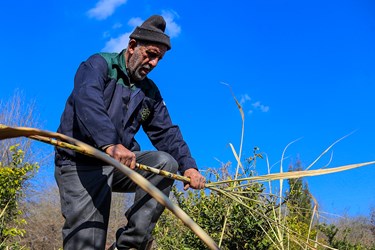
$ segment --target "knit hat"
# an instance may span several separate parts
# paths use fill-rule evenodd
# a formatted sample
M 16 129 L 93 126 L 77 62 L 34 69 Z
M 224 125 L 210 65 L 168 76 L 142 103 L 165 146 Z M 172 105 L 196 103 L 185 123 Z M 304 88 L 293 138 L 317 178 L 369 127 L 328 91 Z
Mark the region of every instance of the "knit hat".
M 168 50 L 171 49 L 170 39 L 169 36 L 164 33 L 166 27 L 166 23 L 163 17 L 158 15 L 154 15 L 150 17 L 140 26 L 137 26 L 135 30 L 133 32 L 129 37 L 129 38 L 137 40 L 141 40 L 159 43 L 166 45 L 168 48 Z

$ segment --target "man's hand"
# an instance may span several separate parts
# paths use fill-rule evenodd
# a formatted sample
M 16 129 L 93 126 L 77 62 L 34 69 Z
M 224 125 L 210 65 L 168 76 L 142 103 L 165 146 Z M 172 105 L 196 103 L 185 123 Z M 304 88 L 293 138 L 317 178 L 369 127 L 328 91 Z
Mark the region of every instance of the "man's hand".
M 190 168 L 192 169 L 189 169 L 184 172 L 184 176 L 190 178 L 190 183 L 186 183 L 184 187 L 184 190 L 186 190 L 190 187 L 194 189 L 203 189 L 205 185 L 206 179 L 205 181 L 205 177 L 200 174 L 199 171 L 194 168 Z
M 115 144 L 117 145 L 112 145 L 105 149 L 105 153 L 106 153 L 123 164 L 124 165 L 130 167 L 131 169 L 135 169 L 136 159 L 136 158 L 135 154 L 126 148 L 121 144 Z

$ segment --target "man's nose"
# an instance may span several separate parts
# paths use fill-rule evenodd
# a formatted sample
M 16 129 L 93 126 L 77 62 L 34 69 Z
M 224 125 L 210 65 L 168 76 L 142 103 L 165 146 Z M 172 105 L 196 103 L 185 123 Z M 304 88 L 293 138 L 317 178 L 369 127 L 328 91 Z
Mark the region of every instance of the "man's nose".
M 158 63 L 159 59 L 156 57 L 154 58 L 152 58 L 149 62 L 149 63 L 152 67 L 156 67 L 156 66 Z

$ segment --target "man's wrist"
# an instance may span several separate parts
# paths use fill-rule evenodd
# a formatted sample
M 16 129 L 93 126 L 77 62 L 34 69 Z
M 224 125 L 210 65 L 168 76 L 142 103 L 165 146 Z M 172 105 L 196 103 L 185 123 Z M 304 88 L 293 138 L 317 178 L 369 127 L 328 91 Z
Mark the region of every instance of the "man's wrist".
M 109 145 L 105 145 L 101 147 L 101 150 L 104 151 L 111 146 L 116 145 L 114 144 L 107 144 Z
M 186 171 L 194 169 L 196 172 L 200 172 L 199 171 L 197 168 L 193 167 L 189 168 L 184 169 L 184 171 L 182 173 L 183 176 L 186 172 Z

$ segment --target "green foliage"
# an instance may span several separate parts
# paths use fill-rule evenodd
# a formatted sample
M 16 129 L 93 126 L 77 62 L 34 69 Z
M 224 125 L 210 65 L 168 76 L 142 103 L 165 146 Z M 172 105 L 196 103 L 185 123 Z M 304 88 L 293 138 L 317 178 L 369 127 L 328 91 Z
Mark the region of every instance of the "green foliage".
M 363 250 L 368 249 L 359 244 L 353 244 L 348 241 L 346 237 L 349 232 L 347 229 L 343 240 L 338 240 L 337 241 L 336 236 L 339 230 L 335 225 L 323 223 L 318 226 L 318 228 L 326 237 L 329 245 L 335 248 L 345 250 L 343 249 L 354 250 Z
M 23 198 L 26 181 L 31 178 L 39 167 L 37 163 L 31 164 L 28 162 L 24 162 L 24 157 L 25 153 L 19 147 L 19 145 L 14 145 L 9 148 L 9 152 L 11 156 L 11 161 L 0 162 L 0 249 L 11 246 L 13 250 L 19 247 L 17 243 L 11 243 L 13 238 L 24 235 L 25 231 L 21 226 L 27 222 L 21 217 L 22 211 L 18 205 L 19 198 Z
M 292 250 L 307 249 L 325 249 L 329 248 L 355 250 L 375 250 L 372 238 L 368 238 L 375 230 L 375 208 L 368 223 L 358 223 L 367 236 L 358 241 L 353 240 L 358 235 L 353 236 L 350 229 L 339 230 L 333 225 L 319 225 L 315 215 L 316 202 L 310 192 L 307 184 L 301 179 L 288 179 L 288 187 L 283 198 L 271 190 L 272 184 L 267 189 L 263 182 L 252 182 L 248 185 L 240 185 L 235 181 L 221 183 L 218 190 L 229 190 L 232 196 L 228 197 L 225 192 L 205 191 L 195 191 L 181 192 L 175 185 L 172 192 L 176 203 L 192 218 L 217 242 L 221 242 L 221 249 L 265 249 L 269 250 L 284 249 Z M 185 250 L 208 249 L 197 236 L 179 221 L 170 211 L 166 210 L 159 220 L 153 233 L 156 240 L 158 249 L 181 249 Z M 212 172 L 217 181 L 235 179 L 228 170 L 230 165 L 225 165 L 221 171 Z M 254 148 L 254 156 L 246 159 L 249 164 L 254 164 L 257 159 L 262 159 L 261 155 Z M 297 161 L 294 165 L 290 165 L 290 171 L 302 170 L 301 162 Z M 255 170 L 247 168 L 244 175 L 249 176 L 255 175 Z M 351 223 L 353 230 L 360 231 L 353 228 L 355 224 Z
M 338 225 L 333 224 L 329 224 L 323 223 L 317 226 L 317 228 L 325 237 L 328 245 L 334 248 L 342 250 L 375 250 L 375 241 L 370 239 L 366 238 L 366 234 L 365 232 L 369 224 L 361 222 L 361 224 L 358 228 L 358 222 L 356 218 L 349 218 L 350 223 L 350 227 L 343 226 L 338 223 Z
M 312 197 L 308 187 L 307 183 L 304 183 L 302 179 L 288 179 L 289 189 L 286 194 L 286 198 L 289 216 L 294 217 L 298 217 L 298 219 L 306 223 L 310 223 L 311 218 L 312 214 Z M 290 166 L 290 171 L 298 171 L 302 170 L 301 162 L 297 160 L 295 166 Z
M 212 191 L 210 192 L 202 190 L 187 191 L 186 193 L 179 191 L 175 185 L 172 190 L 176 203 L 206 231 L 216 242 L 220 241 L 223 229 L 224 222 L 226 219 L 226 224 L 222 241 L 221 249 L 269 249 L 271 242 L 267 235 L 270 225 L 264 218 L 265 214 L 272 210 L 273 202 L 269 200 L 265 200 L 261 194 L 265 191 L 263 184 L 256 183 L 246 187 L 239 187 L 233 190 L 244 197 L 241 204 L 225 196 Z M 182 249 L 186 250 L 207 249 L 203 242 L 191 231 L 186 228 L 181 222 L 176 219 L 171 212 L 166 210 L 158 221 L 154 231 L 154 236 L 157 242 L 158 249 Z M 214 178 L 220 180 L 233 179 L 228 170 L 229 165 L 224 165 L 220 172 L 213 172 Z M 232 183 L 221 186 L 221 190 L 236 185 L 236 181 Z M 254 159 L 259 158 L 259 155 L 254 156 Z
M 248 209 L 237 203 L 227 198 L 214 193 L 207 193 L 203 191 L 188 191 L 186 195 L 174 186 L 173 192 L 176 198 L 178 205 L 190 216 L 217 242 L 219 242 L 227 209 L 229 206 L 231 209 L 227 221 L 226 228 L 222 244 L 222 249 L 267 249 L 270 243 L 267 238 L 261 227 L 267 228 L 266 222 L 251 215 Z M 188 230 L 172 215 L 170 211 L 166 211 L 159 220 L 154 231 L 154 235 L 157 240 L 159 249 L 207 249 L 204 244 L 192 231 Z M 264 209 L 255 200 L 247 203 L 253 210 Z M 252 187 L 253 196 L 262 191 L 262 186 L 257 184 Z
M 311 222 L 313 218 L 313 203 L 312 196 L 309 190 L 307 183 L 304 183 L 302 179 L 288 179 L 288 184 L 289 188 L 286 192 L 285 202 L 287 211 L 285 220 L 288 230 L 294 234 L 297 238 L 304 239 L 310 239 L 314 240 L 317 233 L 315 229 L 310 227 Z M 299 171 L 303 169 L 301 161 L 297 160 L 295 164 L 290 165 L 289 171 Z M 288 242 L 288 246 L 292 249 L 298 249 L 300 246 L 298 242 L 292 241 Z

